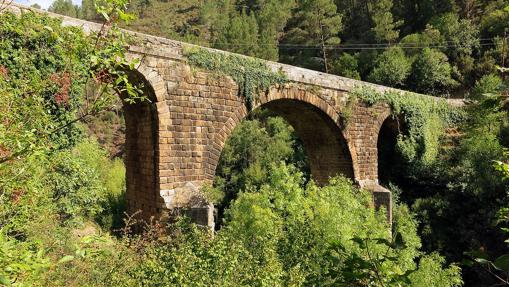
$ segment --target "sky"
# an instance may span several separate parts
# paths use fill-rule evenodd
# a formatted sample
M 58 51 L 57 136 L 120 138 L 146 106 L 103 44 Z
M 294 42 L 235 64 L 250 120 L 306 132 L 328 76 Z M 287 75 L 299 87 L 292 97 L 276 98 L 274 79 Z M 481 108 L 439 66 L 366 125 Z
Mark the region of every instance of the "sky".
M 52 0 L 13 0 L 17 3 L 29 6 L 35 4 L 39 4 L 43 9 L 47 9 L 51 4 L 54 1 Z M 82 5 L 81 4 L 81 0 L 72 0 L 74 4 Z

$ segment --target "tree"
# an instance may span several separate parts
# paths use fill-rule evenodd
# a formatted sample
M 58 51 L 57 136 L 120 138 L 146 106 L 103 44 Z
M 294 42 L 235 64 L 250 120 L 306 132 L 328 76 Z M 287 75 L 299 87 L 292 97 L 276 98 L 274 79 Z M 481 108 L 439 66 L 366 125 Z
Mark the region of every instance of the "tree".
M 406 35 L 407 34 L 423 30 L 433 16 L 451 12 L 456 12 L 457 10 L 456 0 L 395 0 L 394 9 L 396 18 L 404 20 L 405 25 L 402 29 Z
M 425 48 L 417 57 L 412 66 L 412 72 L 409 81 L 409 86 L 417 92 L 428 93 L 435 95 L 438 95 L 449 92 L 454 88 L 458 86 L 458 84 L 452 77 L 452 69 L 445 54 L 434 49 Z
M 492 74 L 484 76 L 478 80 L 470 93 L 469 98 L 477 100 L 482 100 L 485 96 L 485 94 L 496 94 L 500 93 L 503 89 L 504 85 L 502 79 L 496 75 Z
M 456 14 L 452 13 L 448 13 L 430 20 L 431 25 L 438 30 L 443 38 L 445 46 L 450 46 L 444 50 L 451 60 L 456 61 L 462 56 L 471 56 L 475 48 L 479 48 L 479 30 L 470 20 L 462 19 L 460 20 Z
M 224 193 L 224 197 L 220 205 L 220 212 L 229 205 L 231 200 L 235 199 L 238 193 L 249 188 L 256 187 L 263 183 L 267 177 L 271 165 L 284 161 L 293 164 L 298 167 L 309 176 L 307 161 L 302 145 L 298 139 L 292 127 L 280 117 L 273 117 L 269 111 L 256 111 L 252 119 L 242 121 L 235 129 L 233 133 L 229 138 L 223 150 L 217 169 L 214 185 Z
M 496 1 L 486 8 L 485 15 L 482 17 L 480 25 L 481 33 L 483 38 L 489 38 L 499 36 L 503 36 L 507 31 L 509 27 L 509 11 L 506 9 L 507 3 L 503 3 L 506 1 Z
M 384 85 L 395 87 L 400 87 L 404 85 L 408 76 L 409 76 L 411 69 L 411 62 L 406 56 L 403 50 L 399 47 L 394 47 L 385 51 L 377 57 L 374 67 L 368 77 L 368 81 Z
M 299 45 L 315 47 L 320 52 L 318 53 L 304 49 L 298 48 L 289 51 L 289 62 L 294 63 L 300 63 L 304 62 L 304 66 L 315 66 L 319 61 L 323 71 L 328 72 L 329 70 L 328 54 L 327 49 L 329 45 L 337 45 L 340 41 L 338 34 L 342 26 L 342 16 L 338 13 L 337 8 L 332 0 L 299 0 L 294 15 L 289 24 L 290 27 L 285 36 L 284 44 L 293 45 Z
M 265 59 L 274 60 L 279 60 L 279 40 L 283 34 L 283 30 L 291 16 L 291 10 L 295 4 L 295 0 L 270 0 L 266 1 L 260 1 L 259 7 L 262 7 L 260 11 L 256 13 L 259 27 L 259 35 L 260 51 L 257 56 Z
M 358 61 L 355 55 L 351 55 L 347 53 L 342 53 L 339 57 L 332 62 L 331 67 L 331 73 L 337 75 L 355 79 L 359 80 L 361 79 L 360 75 L 358 71 Z
M 227 21 L 217 36 L 214 46 L 216 48 L 251 56 L 256 56 L 259 49 L 258 42 L 258 24 L 253 12 L 249 16 L 244 9 L 240 15 L 234 12 L 229 16 Z
M 393 0 L 376 0 L 370 2 L 369 8 L 372 22 L 373 22 L 371 30 L 374 36 L 374 41 L 381 43 L 389 43 L 393 42 L 398 39 L 399 35 L 398 27 L 404 22 L 402 21 L 394 21 L 392 13 L 393 4 Z
M 413 58 L 422 51 L 422 47 L 435 46 L 443 42 L 442 36 L 438 30 L 432 26 L 428 24 L 423 32 L 410 34 L 406 36 L 401 40 L 399 44 L 405 48 L 406 55 Z
M 81 9 L 81 13 L 80 18 L 90 21 L 101 21 L 101 17 L 96 11 L 95 4 L 95 0 L 82 0 Z
M 78 18 L 80 14 L 80 7 L 72 3 L 72 0 L 56 0 L 49 6 L 48 11 L 67 16 L 71 17 Z

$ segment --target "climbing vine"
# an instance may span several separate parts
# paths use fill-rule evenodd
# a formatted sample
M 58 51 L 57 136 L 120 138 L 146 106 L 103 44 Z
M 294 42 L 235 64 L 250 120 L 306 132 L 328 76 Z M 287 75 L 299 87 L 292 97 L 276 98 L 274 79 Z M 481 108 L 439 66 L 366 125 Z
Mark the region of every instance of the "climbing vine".
M 380 103 L 387 103 L 391 108 L 392 116 L 396 118 L 401 117 L 404 119 L 405 132 L 399 134 L 397 141 L 397 148 L 407 162 L 415 164 L 419 167 L 427 167 L 433 164 L 437 158 L 440 148 L 440 139 L 444 134 L 446 128 L 451 127 L 460 122 L 466 116 L 463 108 L 451 106 L 445 99 L 439 99 L 427 96 L 406 92 L 389 91 L 383 93 L 367 88 L 354 89 L 352 100 L 359 100 L 369 105 Z
M 190 64 L 197 67 L 210 71 L 230 76 L 237 84 L 239 88 L 239 95 L 245 97 L 248 108 L 252 108 L 254 98 L 261 92 L 266 91 L 272 86 L 278 84 L 283 84 L 287 82 L 287 77 L 282 71 L 274 72 L 269 68 L 263 60 L 238 55 L 215 52 L 200 48 L 190 48 L 184 52 Z

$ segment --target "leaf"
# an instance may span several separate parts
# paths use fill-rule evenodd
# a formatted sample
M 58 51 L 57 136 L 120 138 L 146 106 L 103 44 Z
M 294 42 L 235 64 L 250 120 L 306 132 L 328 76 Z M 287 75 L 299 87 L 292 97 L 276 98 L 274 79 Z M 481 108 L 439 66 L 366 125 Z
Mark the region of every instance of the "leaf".
M 477 263 L 487 265 L 491 263 L 491 261 L 481 258 L 476 258 L 474 259 Z
M 474 265 L 474 261 L 469 259 L 464 258 L 463 260 L 462 258 L 461 265 L 462 265 L 466 266 L 471 267 Z
M 466 255 L 472 258 L 479 258 L 488 260 L 489 257 L 488 256 L 484 251 L 480 250 L 476 250 L 474 251 L 464 252 L 464 255 Z
M 11 286 L 11 283 L 9 279 L 4 275 L 1 275 L 0 273 L 0 285 L 5 286 Z
M 110 19 L 109 15 L 104 11 L 102 11 L 100 12 L 102 16 L 103 16 L 106 21 L 109 21 Z
M 382 238 L 381 238 L 374 239 L 375 242 L 379 244 L 383 244 L 387 246 L 391 246 L 391 243 L 386 239 Z
M 60 264 L 72 261 L 72 259 L 73 261 L 75 257 L 71 255 L 67 255 L 65 256 L 58 261 L 59 265 Z
M 49 32 L 54 32 L 53 28 L 49 26 L 44 26 L 43 28 L 46 30 L 51 31 Z
M 493 265 L 499 269 L 506 271 L 509 271 L 509 254 L 504 254 L 496 259 Z

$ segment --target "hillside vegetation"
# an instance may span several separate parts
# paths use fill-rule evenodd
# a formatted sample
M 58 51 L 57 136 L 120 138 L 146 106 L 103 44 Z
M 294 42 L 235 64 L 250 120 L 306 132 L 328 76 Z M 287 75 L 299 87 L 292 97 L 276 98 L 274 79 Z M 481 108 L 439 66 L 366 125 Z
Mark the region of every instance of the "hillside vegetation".
M 62 27 L 60 20 L 30 12 L 17 16 L 3 11 L 0 18 L 0 286 L 427 286 L 487 286 L 508 285 L 509 266 L 507 242 L 509 160 L 505 149 L 509 146 L 506 70 L 508 19 L 507 1 L 459 0 L 392 1 L 388 0 L 222 0 L 142 1 L 108 0 L 96 3 L 86 0 L 79 7 L 66 0 L 56 0 L 49 10 L 106 24 L 100 32 L 86 35 L 78 28 Z M 137 64 L 125 58 L 126 38 L 121 35 L 120 26 L 131 29 L 405 89 L 441 96 L 465 97 L 469 100 L 464 108 L 452 108 L 407 95 L 381 94 L 368 90 L 355 90 L 352 99 L 370 104 L 385 102 L 391 106 L 395 120 L 407 129 L 379 146 L 380 182 L 394 193 L 393 225 L 386 223 L 385 209 L 373 210 L 370 194 L 341 176 L 331 178 L 329 184 L 320 188 L 312 181 L 305 149 L 291 125 L 270 111 L 256 110 L 236 128 L 224 147 L 213 185 L 203 189 L 218 209 L 217 231 L 205 230 L 183 217 L 171 223 L 136 221 L 136 214 L 125 214 L 125 168 L 122 161 L 124 123 L 120 106 L 145 101 L 141 88 L 130 82 L 127 72 Z

